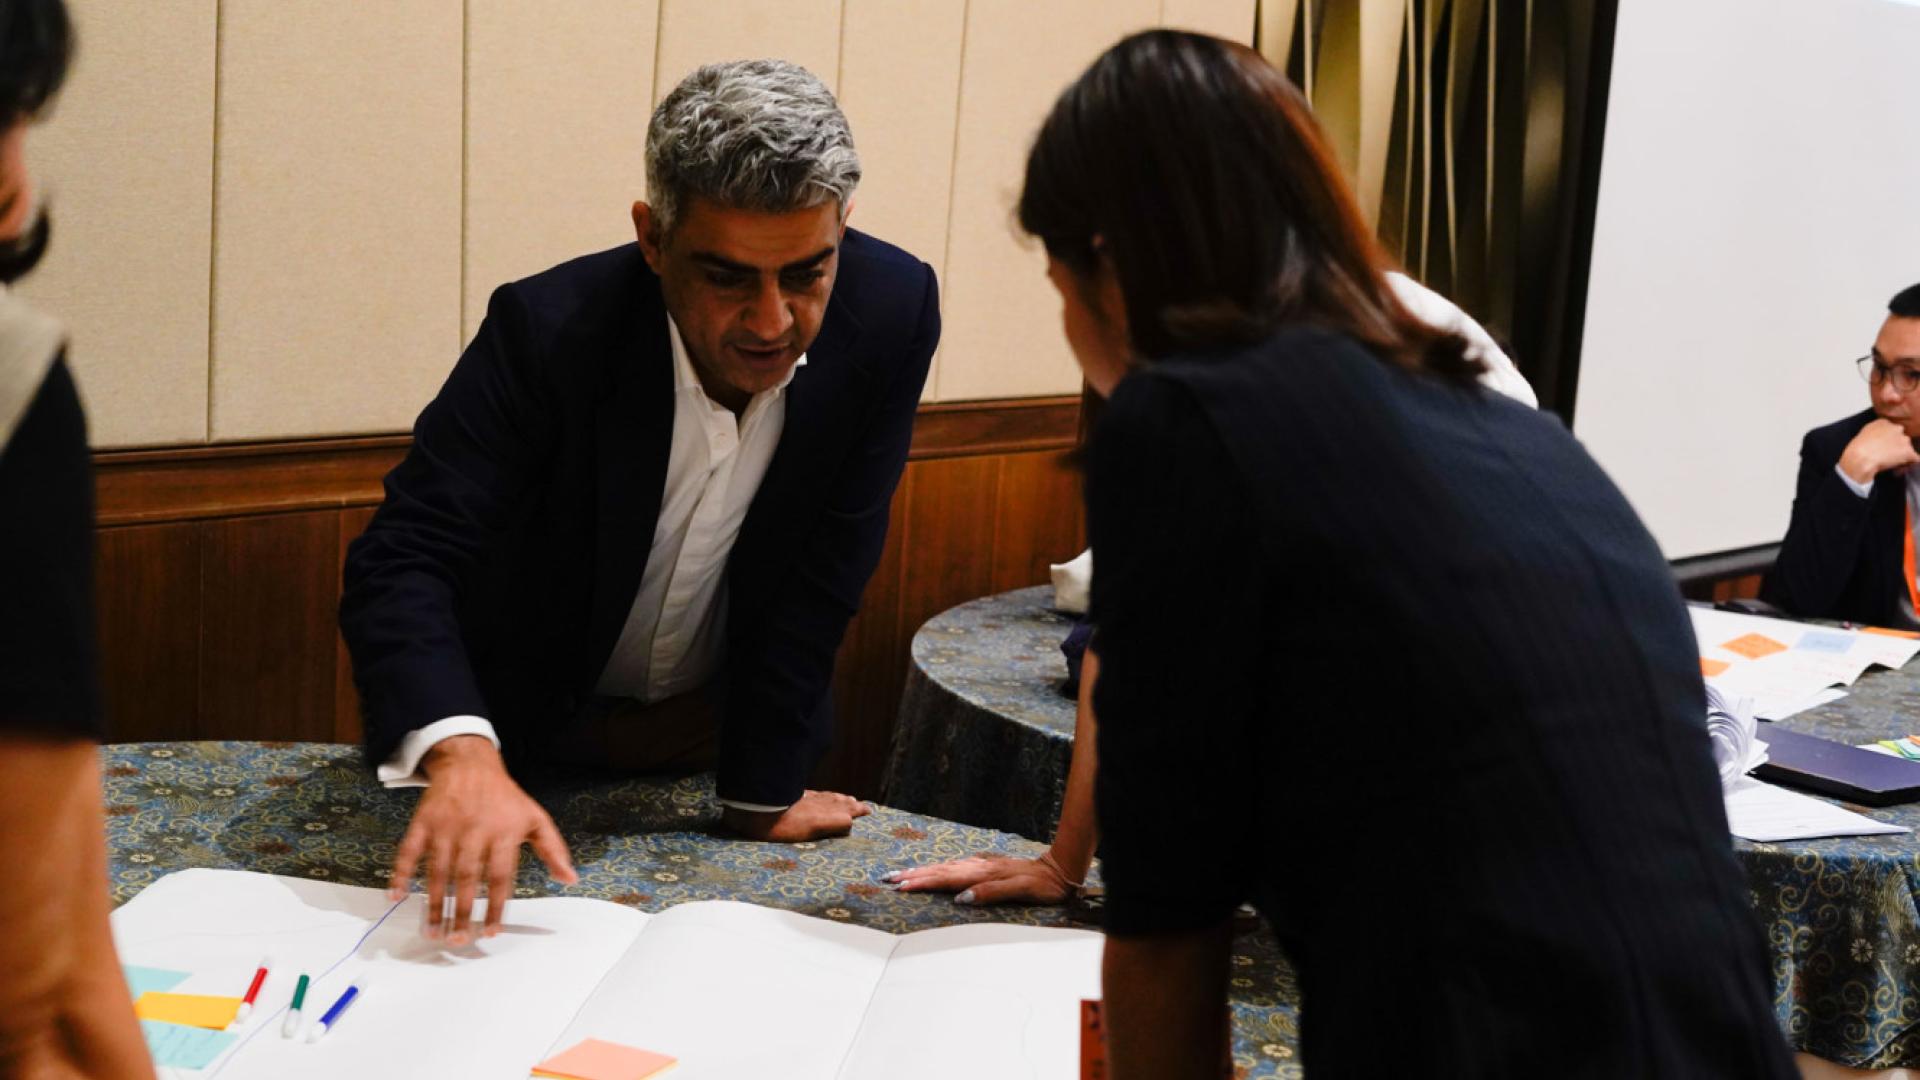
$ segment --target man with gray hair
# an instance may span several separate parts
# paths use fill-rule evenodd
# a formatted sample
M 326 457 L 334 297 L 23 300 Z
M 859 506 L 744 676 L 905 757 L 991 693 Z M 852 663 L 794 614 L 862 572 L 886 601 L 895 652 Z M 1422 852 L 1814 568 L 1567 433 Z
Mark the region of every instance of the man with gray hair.
M 563 839 L 514 776 L 558 766 L 628 772 L 717 768 L 724 824 L 749 838 L 793 842 L 847 833 L 868 807 L 849 796 L 804 790 L 806 778 L 830 740 L 829 689 L 837 648 L 879 555 L 939 325 L 936 278 L 921 260 L 845 226 L 861 168 L 845 118 L 821 81 L 793 64 L 764 60 L 711 65 L 692 73 L 656 107 L 647 135 L 648 199 L 631 207 L 638 242 L 577 259 L 494 291 L 485 320 L 436 398 L 419 414 L 409 455 L 387 476 L 385 502 L 348 554 L 340 618 L 362 702 L 369 759 L 387 785 L 425 787 L 396 855 L 391 886 L 399 894 L 426 860 L 428 936 L 459 944 L 497 931 L 525 843 L 561 882 L 576 880 Z M 489 895 L 484 928 L 471 925 L 473 900 Z

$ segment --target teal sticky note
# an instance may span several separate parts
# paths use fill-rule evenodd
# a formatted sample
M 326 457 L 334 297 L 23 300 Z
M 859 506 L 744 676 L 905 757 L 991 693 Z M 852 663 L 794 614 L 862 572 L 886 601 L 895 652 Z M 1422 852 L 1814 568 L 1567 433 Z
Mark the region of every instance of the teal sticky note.
M 189 977 L 188 973 L 133 965 L 123 965 L 123 971 L 133 999 L 137 1001 L 146 992 L 167 992 Z
M 198 1069 L 206 1067 L 238 1038 L 232 1033 L 150 1020 L 141 1020 L 141 1028 L 156 1066 Z

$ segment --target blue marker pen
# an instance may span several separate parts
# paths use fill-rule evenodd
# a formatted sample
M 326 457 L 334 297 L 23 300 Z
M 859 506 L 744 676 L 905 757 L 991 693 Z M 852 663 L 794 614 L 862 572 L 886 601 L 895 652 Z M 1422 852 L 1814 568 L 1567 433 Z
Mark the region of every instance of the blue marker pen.
M 368 976 L 360 975 L 355 978 L 341 995 L 327 1010 L 308 1034 L 307 1042 L 316 1042 L 335 1026 L 346 1009 L 360 994 L 368 984 Z

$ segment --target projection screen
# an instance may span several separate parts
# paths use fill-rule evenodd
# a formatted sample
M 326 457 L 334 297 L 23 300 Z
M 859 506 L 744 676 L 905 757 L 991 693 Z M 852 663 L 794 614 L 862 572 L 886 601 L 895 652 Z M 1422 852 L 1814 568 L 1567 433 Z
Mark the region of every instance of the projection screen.
M 1779 541 L 1787 525 L 1802 434 L 1867 406 L 1867 389 L 1850 362 L 1868 351 L 1894 292 L 1920 280 L 1920 7 L 1906 0 L 1620 0 L 1573 428 L 1633 502 L 1671 559 Z

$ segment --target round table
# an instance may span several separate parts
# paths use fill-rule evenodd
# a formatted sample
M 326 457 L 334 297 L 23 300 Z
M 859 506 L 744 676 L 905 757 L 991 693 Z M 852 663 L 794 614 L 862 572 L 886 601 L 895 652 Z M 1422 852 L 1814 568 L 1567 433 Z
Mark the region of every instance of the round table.
M 971 922 L 1076 926 L 1060 907 L 961 907 L 944 895 L 899 893 L 880 884 L 888 870 L 987 852 L 1033 856 L 1040 847 L 1019 838 L 881 806 L 857 822 L 849 837 L 791 845 L 751 842 L 722 833 L 711 773 L 684 778 L 564 782 L 533 788 L 569 844 L 581 883 L 570 888 L 554 884 L 531 856 L 523 860 L 515 896 L 583 895 L 654 911 L 693 900 L 739 900 L 898 933 Z M 112 897 L 118 905 L 173 870 L 195 867 L 247 870 L 366 886 L 384 886 L 398 840 L 410 817 L 418 792 L 385 789 L 373 779 L 358 747 L 314 743 L 180 742 L 109 745 L 102 750 Z M 1299 1077 L 1297 995 L 1291 970 L 1270 934 L 1263 929 L 1235 939 L 1230 997 L 1234 1018 L 1234 1057 L 1243 1077 Z
M 1052 587 L 1040 585 L 967 602 L 933 617 L 915 635 L 882 797 L 891 804 L 1044 842 L 1051 839 L 1059 814 L 1072 747 L 1076 702 L 1059 691 L 1068 674 L 1061 648 L 1074 618 L 1051 610 Z
M 1051 589 L 1038 586 L 971 601 L 934 617 L 917 633 L 884 790 L 890 805 L 1043 840 L 1053 835 L 1070 759 L 1075 705 L 1058 690 L 1067 673 L 1059 648 L 1073 620 L 1050 609 Z M 1767 843 L 1733 841 L 1769 949 L 1777 1017 L 1795 1048 L 1856 1068 L 1920 1067 L 1920 803 L 1882 809 L 1847 808 L 1913 830 L 1905 835 Z M 1899 671 L 1876 670 L 1850 687 L 1848 697 L 1783 720 L 1779 726 L 1855 745 L 1920 732 L 1920 657 Z

